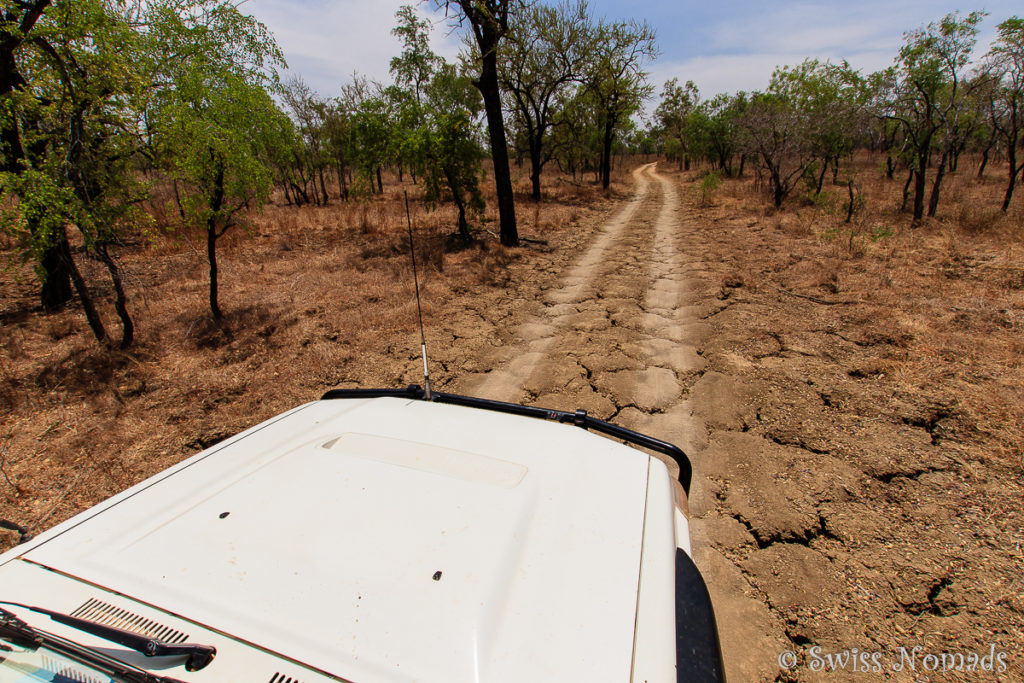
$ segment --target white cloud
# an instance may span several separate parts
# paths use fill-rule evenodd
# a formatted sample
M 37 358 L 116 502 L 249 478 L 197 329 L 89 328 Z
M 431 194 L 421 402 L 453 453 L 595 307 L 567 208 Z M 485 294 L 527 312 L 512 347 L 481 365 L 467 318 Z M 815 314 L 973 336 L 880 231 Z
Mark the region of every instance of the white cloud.
M 442 15 L 434 15 L 415 0 L 375 0 L 371 2 L 352 0 L 306 0 L 300 3 L 293 0 L 250 0 L 241 7 L 268 26 L 285 54 L 290 70 L 301 75 L 314 89 L 327 96 L 338 94 L 342 83 L 349 80 L 354 71 L 380 81 L 389 80 L 389 61 L 401 51 L 401 43 L 390 33 L 395 24 L 395 13 L 402 4 L 412 4 L 422 14 L 435 22 L 431 48 L 451 61 L 458 52 L 458 40 L 447 29 Z
M 822 61 L 830 60 L 834 63 L 841 61 L 842 56 L 828 53 L 767 52 L 744 54 L 725 54 L 696 57 L 676 62 L 659 61 L 650 68 L 650 82 L 656 86 L 658 96 L 664 82 L 674 77 L 683 82 L 691 79 L 698 86 L 702 99 L 708 99 L 719 93 L 729 92 L 763 90 L 768 86 L 772 73 L 777 66 L 795 66 L 808 57 L 815 57 Z M 865 74 L 891 66 L 894 52 L 883 49 L 845 55 L 851 66 Z
M 903 31 L 915 29 L 955 9 L 955 0 L 861 0 L 857 3 L 829 1 L 723 0 L 728 7 L 708 10 L 706 20 L 676 25 L 674 19 L 656 27 L 664 57 L 651 66 L 651 81 L 659 92 L 664 81 L 672 77 L 695 81 L 706 98 L 719 92 L 764 89 L 776 65 L 795 65 L 807 57 L 838 61 L 844 58 L 866 73 L 891 65 L 902 41 Z M 411 0 L 249 0 L 241 6 L 269 26 L 284 51 L 290 67 L 323 95 L 334 95 L 355 71 L 377 80 L 389 81 L 389 62 L 402 48 L 391 32 L 398 7 L 408 3 L 434 22 L 432 48 L 451 62 L 460 50 L 460 33 L 452 30 L 441 12 L 430 11 L 433 3 Z M 996 23 L 1013 13 L 1009 6 L 1020 0 L 988 0 L 992 14 L 983 25 L 976 53 L 983 55 Z M 640 2 L 633 9 L 640 15 L 658 5 Z

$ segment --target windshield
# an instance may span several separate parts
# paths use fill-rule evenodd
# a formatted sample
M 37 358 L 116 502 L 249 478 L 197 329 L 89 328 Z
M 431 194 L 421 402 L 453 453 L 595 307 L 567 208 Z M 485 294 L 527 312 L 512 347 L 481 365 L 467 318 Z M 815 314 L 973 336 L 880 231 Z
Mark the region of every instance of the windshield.
M 41 682 L 64 683 L 121 683 L 127 679 L 113 676 L 44 646 L 33 651 L 4 641 L 0 641 L 0 683 L 24 683 Z

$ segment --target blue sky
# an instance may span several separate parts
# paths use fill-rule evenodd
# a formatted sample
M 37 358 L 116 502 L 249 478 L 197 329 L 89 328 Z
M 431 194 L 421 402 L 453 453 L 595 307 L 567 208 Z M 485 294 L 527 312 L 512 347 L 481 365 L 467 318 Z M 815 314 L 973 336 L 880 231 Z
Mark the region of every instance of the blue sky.
M 1024 15 L 1020 0 L 998 0 L 979 5 L 964 5 L 944 0 L 768 0 L 654 1 L 590 0 L 591 14 L 612 19 L 642 18 L 656 30 L 661 56 L 647 68 L 658 91 L 669 77 L 694 80 L 705 98 L 721 92 L 764 88 L 775 65 L 796 64 L 808 56 L 837 61 L 846 57 L 854 67 L 870 72 L 890 65 L 906 32 L 955 11 L 987 10 L 976 54 L 983 55 L 999 21 L 1014 15 Z M 241 7 L 261 20 L 273 31 L 292 69 L 323 95 L 335 95 L 354 72 L 387 81 L 389 60 L 401 49 L 390 33 L 396 9 L 412 0 L 247 0 Z M 419 11 L 437 22 L 433 38 L 434 50 L 452 60 L 459 49 L 459 40 L 429 4 L 418 5 Z

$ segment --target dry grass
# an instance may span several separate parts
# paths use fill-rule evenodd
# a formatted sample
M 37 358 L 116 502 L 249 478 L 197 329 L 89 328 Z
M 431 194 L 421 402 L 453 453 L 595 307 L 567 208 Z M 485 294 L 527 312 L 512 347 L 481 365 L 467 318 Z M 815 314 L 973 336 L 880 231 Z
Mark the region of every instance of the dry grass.
M 1019 471 L 1024 465 L 1024 251 L 1024 196 L 1018 196 L 1007 214 L 999 210 L 1005 180 L 992 169 L 987 177 L 978 180 L 973 159 L 962 160 L 959 172 L 947 176 L 937 215 L 912 228 L 909 214 L 898 212 L 903 180 L 887 181 L 870 158 L 858 158 L 853 168 L 864 204 L 848 224 L 846 220 L 847 187 L 826 185 L 824 196 L 815 200 L 794 196 L 778 212 L 770 207 L 766 196 L 751 179 L 729 180 L 718 190 L 719 210 L 735 220 L 758 221 L 775 230 L 784 262 L 778 264 L 776 278 L 786 289 L 830 300 L 857 300 L 864 304 L 846 310 L 845 322 L 859 322 L 868 337 L 858 343 L 888 345 L 889 363 L 899 380 L 893 391 L 942 398 L 957 415 L 958 429 L 971 433 L 979 455 L 997 459 Z
M 574 234 L 589 227 L 602 196 L 598 188 L 557 177 L 551 168 L 545 180 L 546 199 L 536 206 L 526 198 L 529 186 L 525 168 L 516 172 L 520 235 L 552 243 L 506 250 L 489 234 L 498 230 L 492 196 L 475 244 L 465 248 L 452 237 L 457 215 L 449 205 L 428 211 L 416 186 L 385 177 L 385 194 L 363 201 L 297 208 L 274 203 L 219 241 L 221 304 L 226 319 L 216 324 L 207 311 L 208 274 L 202 235 L 167 231 L 119 251 L 138 331 L 136 345 L 126 353 L 103 351 L 94 343 L 77 305 L 50 315 L 38 310 L 37 287 L 30 267 L 8 268 L 0 279 L 0 316 L 4 329 L 0 344 L 0 516 L 40 531 L 223 438 L 338 386 L 399 386 L 418 381 L 418 337 L 403 192 L 409 192 L 427 331 L 441 315 L 449 316 L 480 297 L 500 297 L 520 261 L 535 259 L 575 239 Z M 95 287 L 109 332 L 118 333 L 110 299 L 104 297 L 106 278 L 102 265 L 79 258 L 84 275 Z M 175 224 L 162 199 L 153 202 L 157 224 Z M 612 190 L 620 195 L 629 172 L 621 169 Z M 0 549 L 13 544 L 17 535 L 2 531 Z M 8 243 L 0 259 L 12 254 Z

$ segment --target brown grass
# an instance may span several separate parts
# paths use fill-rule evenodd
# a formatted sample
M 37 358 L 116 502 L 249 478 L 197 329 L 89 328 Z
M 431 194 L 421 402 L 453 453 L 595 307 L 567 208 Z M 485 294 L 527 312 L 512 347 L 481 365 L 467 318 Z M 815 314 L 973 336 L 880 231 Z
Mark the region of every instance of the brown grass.
M 860 317 L 864 333 L 872 336 L 861 343 L 885 342 L 899 351 L 889 361 L 899 380 L 893 391 L 943 396 L 956 412 L 960 429 L 973 433 L 978 457 L 995 458 L 1019 472 L 1024 463 L 1024 255 L 1024 195 L 1017 197 L 1006 215 L 999 209 L 1005 181 L 993 169 L 984 179 L 975 178 L 977 167 L 970 158 L 961 161 L 959 173 L 948 175 L 937 215 L 912 228 L 909 214 L 898 212 L 903 180 L 887 181 L 870 158 L 859 156 L 853 169 L 864 203 L 851 222 L 846 224 L 846 185 L 826 186 L 822 199 L 792 198 L 777 212 L 751 179 L 727 180 L 718 191 L 719 211 L 734 220 L 762 221 L 776 232 L 780 253 L 790 256 L 777 266 L 776 278 L 786 289 L 827 299 L 850 299 L 865 302 L 846 314 Z

